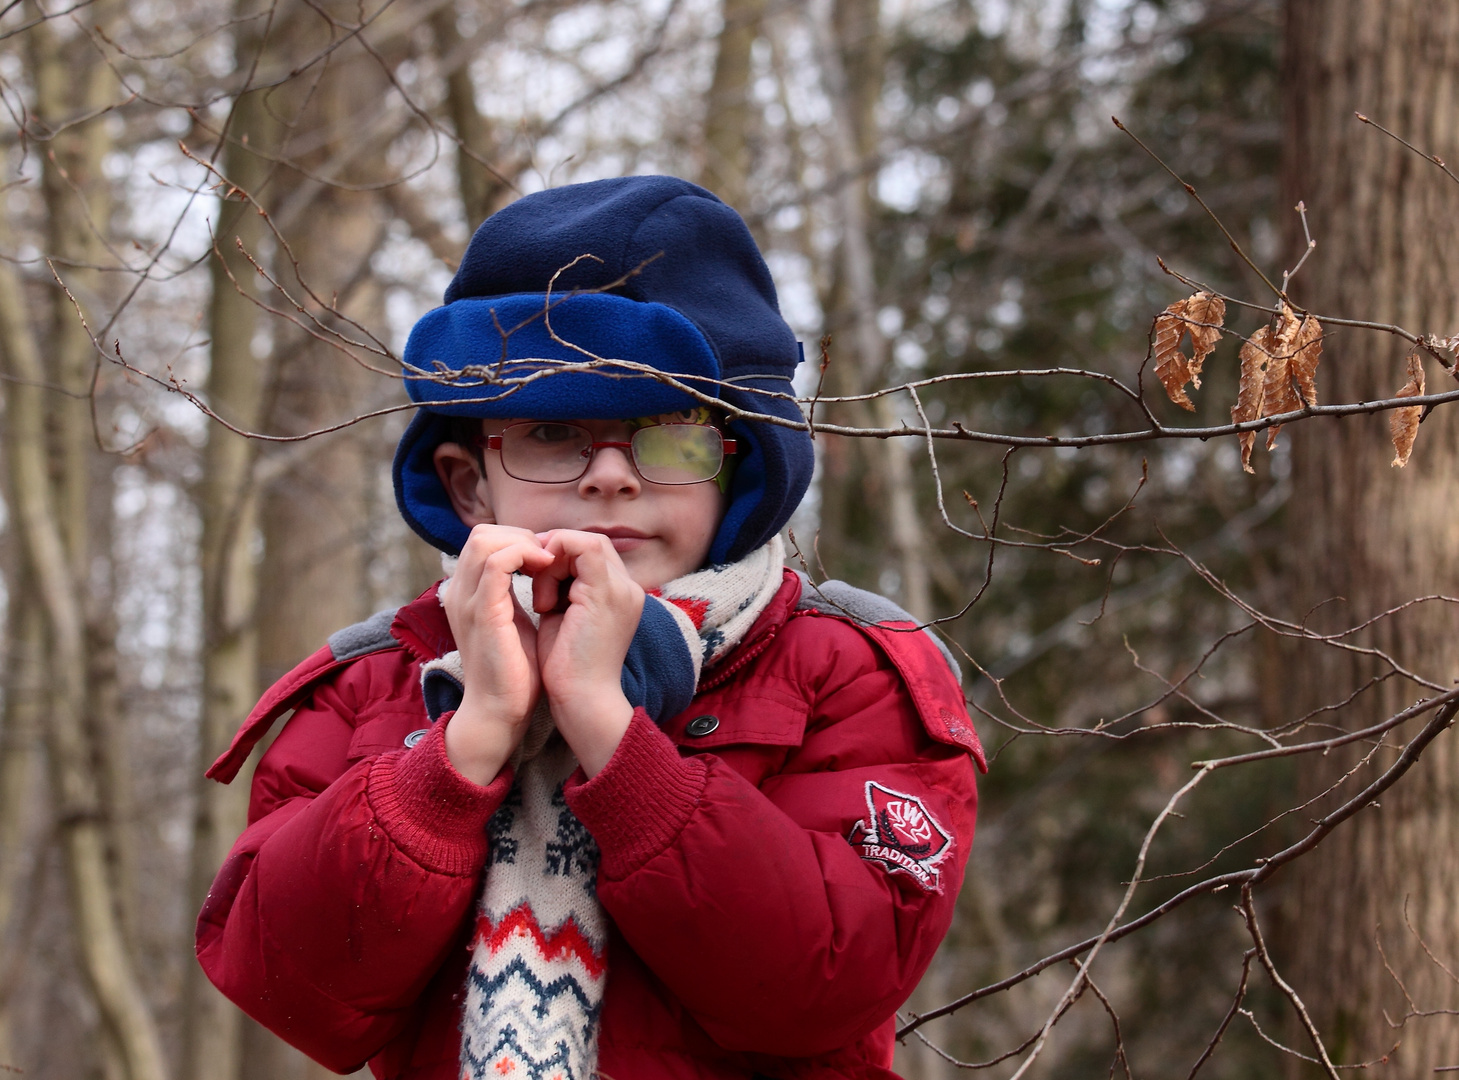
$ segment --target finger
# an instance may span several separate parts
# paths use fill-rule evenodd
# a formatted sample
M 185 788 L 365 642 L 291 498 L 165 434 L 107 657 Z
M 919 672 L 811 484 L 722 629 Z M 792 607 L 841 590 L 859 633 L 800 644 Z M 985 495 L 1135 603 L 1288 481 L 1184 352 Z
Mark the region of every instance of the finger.
M 542 545 L 542 549 L 549 559 L 547 564 L 535 570 L 532 575 L 533 609 L 541 615 L 554 610 L 567 603 L 567 592 L 562 583 L 570 579 L 568 568 L 560 553 Z M 541 534 L 535 538 L 541 543 Z
M 473 610 L 492 609 L 504 612 L 503 604 L 511 602 L 511 576 L 521 570 L 530 573 L 552 561 L 553 556 L 542 550 L 533 538 L 524 539 L 520 537 L 482 557 L 489 545 L 481 544 L 458 564 L 456 577 L 445 599 L 447 613 L 459 616 Z
M 480 524 L 471 528 L 467 545 L 491 545 L 498 546 L 510 542 L 537 539 L 537 534 L 523 528 L 493 524 Z
M 563 615 L 553 613 L 542 616 L 536 631 L 536 644 L 535 659 L 538 669 L 539 680 L 542 667 L 552 653 L 562 627 Z
M 463 547 L 458 562 L 458 573 L 463 569 L 483 562 L 497 552 L 511 546 L 524 546 L 541 549 L 541 545 L 535 534 L 527 530 L 513 527 L 493 525 L 478 525 L 472 529 L 467 541 Z
M 540 547 L 535 535 L 524 529 L 492 525 L 478 525 L 472 529 L 458 557 L 453 580 L 460 582 L 460 591 L 468 593 L 474 591 L 486 560 L 498 551 L 511 544 L 527 544 Z
M 560 542 L 553 539 L 568 530 L 555 530 L 535 535 L 543 549 L 552 559 L 551 563 L 533 573 L 533 608 L 540 614 L 565 610 L 570 598 L 570 591 L 575 579 L 574 560 L 570 551 Z M 579 534 L 591 537 L 597 534 Z
M 555 613 L 560 614 L 565 612 L 571 601 L 571 590 L 576 578 L 565 578 L 560 584 L 557 605 L 551 610 Z
M 542 547 L 554 556 L 554 563 L 548 573 L 557 578 L 575 577 L 586 578 L 590 581 L 602 581 L 606 575 L 616 572 L 627 577 L 627 572 L 618 553 L 609 538 L 601 534 L 568 530 L 555 530 L 542 536 Z
M 514 603 L 514 615 L 513 620 L 523 652 L 534 670 L 536 670 L 539 642 L 537 629 L 519 605 Z
M 485 559 L 485 568 L 496 573 L 508 575 L 523 572 L 535 575 L 552 564 L 554 556 L 538 546 L 522 542 L 505 546 L 495 551 Z
M 574 575 L 571 562 L 573 556 L 571 551 L 563 542 L 563 537 L 569 535 L 593 536 L 598 534 L 579 534 L 569 530 L 553 530 L 535 535 L 543 550 L 553 556 L 553 564 L 542 572 L 554 580 L 561 581 Z
M 567 530 L 559 530 L 550 535 L 543 547 L 559 555 L 554 567 L 565 564 L 574 575 L 567 598 L 573 603 L 590 603 L 617 611 L 636 622 L 644 601 L 644 590 L 632 579 L 611 539 L 600 534 Z
M 532 577 L 533 595 L 533 609 L 540 614 L 565 610 L 569 599 L 569 593 L 574 577 L 555 577 L 550 566 Z

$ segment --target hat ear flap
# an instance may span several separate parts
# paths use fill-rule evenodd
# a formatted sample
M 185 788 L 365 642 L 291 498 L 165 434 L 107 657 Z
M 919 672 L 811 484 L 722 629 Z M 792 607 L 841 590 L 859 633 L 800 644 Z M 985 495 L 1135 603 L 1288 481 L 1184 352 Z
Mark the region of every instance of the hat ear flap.
M 392 467 L 396 503 L 407 524 L 428 543 L 450 555 L 458 555 L 471 532 L 457 514 L 435 468 L 434 451 L 448 433 L 446 416 L 420 409 L 408 426 L 398 445 Z
M 729 489 L 730 504 L 712 543 L 709 558 L 713 565 L 734 562 L 767 543 L 787 522 L 809 487 L 813 472 L 814 450 L 810 434 L 802 427 L 791 427 L 754 420 L 735 420 L 729 426 L 731 433 L 748 447 L 738 455 L 735 473 Z M 767 377 L 753 380 L 744 379 L 722 389 L 723 400 L 737 408 L 804 424 L 804 418 L 794 401 L 780 395 L 789 390 L 788 381 Z

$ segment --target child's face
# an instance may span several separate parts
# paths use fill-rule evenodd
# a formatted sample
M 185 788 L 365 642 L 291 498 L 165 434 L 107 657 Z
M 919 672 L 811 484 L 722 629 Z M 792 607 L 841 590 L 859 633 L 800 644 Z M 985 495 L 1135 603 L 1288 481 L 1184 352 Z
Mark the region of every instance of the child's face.
M 703 567 L 728 501 L 714 480 L 688 484 L 657 484 L 642 480 L 624 448 L 602 447 L 594 451 L 586 472 L 575 482 L 537 483 L 514 478 L 504 471 L 499 451 L 483 450 L 485 477 L 480 477 L 471 454 L 449 442 L 438 448 L 436 461 L 459 516 L 467 525 L 492 524 L 519 527 L 538 533 L 557 528 L 596 532 L 609 536 L 634 582 L 648 590 Z M 636 425 L 625 421 L 573 421 L 590 432 L 595 442 L 628 442 Z M 482 427 L 485 435 L 500 434 L 507 425 L 521 421 L 487 420 Z

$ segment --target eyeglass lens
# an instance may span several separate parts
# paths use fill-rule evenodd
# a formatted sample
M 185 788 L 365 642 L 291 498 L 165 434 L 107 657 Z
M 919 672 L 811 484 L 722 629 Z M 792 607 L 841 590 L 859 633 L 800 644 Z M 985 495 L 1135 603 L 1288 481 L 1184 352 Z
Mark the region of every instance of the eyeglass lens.
M 562 483 L 578 480 L 587 471 L 596 446 L 623 444 L 595 442 L 590 431 L 577 425 L 553 422 L 530 422 L 508 426 L 501 435 L 501 459 L 504 470 L 516 479 L 542 483 Z M 723 465 L 724 449 L 721 433 L 714 427 L 698 424 L 665 424 L 640 428 L 633 433 L 629 446 L 632 462 L 644 480 L 659 484 L 680 485 L 702 482 L 716 477 Z

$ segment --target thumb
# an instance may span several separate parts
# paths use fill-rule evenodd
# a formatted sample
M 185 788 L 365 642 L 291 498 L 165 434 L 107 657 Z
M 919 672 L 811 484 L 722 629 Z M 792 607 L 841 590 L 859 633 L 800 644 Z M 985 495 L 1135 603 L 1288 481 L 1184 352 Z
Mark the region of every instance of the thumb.
M 519 604 L 514 604 L 513 621 L 524 650 L 530 656 L 535 656 L 539 638 L 538 631 L 529 617 Z
M 557 613 L 549 613 L 542 615 L 536 633 L 536 645 L 539 664 L 550 654 L 560 632 L 564 615 Z

